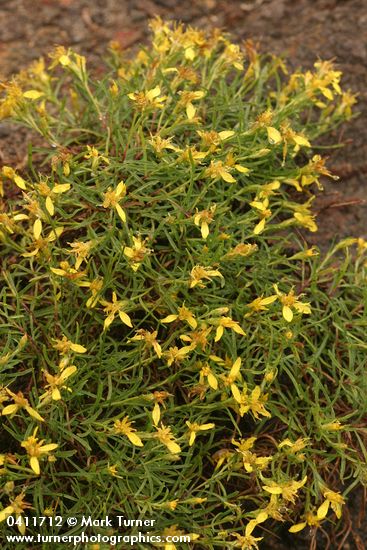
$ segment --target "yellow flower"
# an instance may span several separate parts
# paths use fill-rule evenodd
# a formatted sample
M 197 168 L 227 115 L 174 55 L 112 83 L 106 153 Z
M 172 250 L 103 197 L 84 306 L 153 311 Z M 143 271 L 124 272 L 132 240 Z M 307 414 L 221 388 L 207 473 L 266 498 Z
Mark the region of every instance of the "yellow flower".
M 161 426 L 156 428 L 157 432 L 153 436 L 158 439 L 162 444 L 166 446 L 171 453 L 176 454 L 181 452 L 180 446 L 176 443 L 170 427 L 165 427 L 162 423 Z
M 105 300 L 100 301 L 101 305 L 104 306 L 104 311 L 107 315 L 107 316 L 104 322 L 104 331 L 107 330 L 114 320 L 116 315 L 118 314 L 122 322 L 127 326 L 132 328 L 132 322 L 128 314 L 124 310 L 125 306 L 127 305 L 127 301 L 118 301 L 117 298 L 116 292 L 112 292 L 112 303 Z
M 212 160 L 210 166 L 206 169 L 204 173 L 204 177 L 209 177 L 212 179 L 222 179 L 228 183 L 234 183 L 236 182 L 235 178 L 230 174 L 234 169 L 243 174 L 247 174 L 251 171 L 249 169 L 239 164 L 237 164 L 231 153 L 228 153 L 226 157 L 225 161 L 216 161 Z
M 257 235 L 261 234 L 264 230 L 267 218 L 271 217 L 272 211 L 268 208 L 269 204 L 269 201 L 267 197 L 261 201 L 256 199 L 249 203 L 251 207 L 255 208 L 258 212 L 257 213 L 261 219 L 255 227 L 253 231 L 254 234 Z
M 27 509 L 31 509 L 32 507 L 28 502 L 24 501 L 25 493 L 23 492 L 10 501 L 10 503 L 7 507 L 0 511 L 0 522 L 4 521 L 10 516 L 15 515 L 16 520 L 16 524 L 20 533 L 21 533 L 23 536 L 26 530 L 26 525 L 22 517 L 23 512 Z
M 175 347 L 170 347 L 167 352 L 164 353 L 164 355 L 167 359 L 167 366 L 171 366 L 173 363 L 182 361 L 191 350 L 192 352 L 192 346 L 185 346 L 179 349 L 178 347 L 174 346 Z
M 54 230 L 51 230 L 49 234 L 45 237 L 41 236 L 35 239 L 33 245 L 33 249 L 31 252 L 27 252 L 22 254 L 23 257 L 35 257 L 39 255 L 39 253 L 43 253 L 48 259 L 50 255 L 48 245 L 56 240 L 63 233 L 64 229 L 63 227 L 59 227 Z
M 299 438 L 294 442 L 293 443 L 290 439 L 286 438 L 286 439 L 280 442 L 278 446 L 279 449 L 286 448 L 285 451 L 288 454 L 295 454 L 304 449 L 309 443 L 310 438 Z
M 197 164 L 201 161 L 207 156 L 207 152 L 198 151 L 194 146 L 187 146 L 186 148 L 181 151 L 180 150 L 180 154 L 178 158 L 178 162 L 184 162 Z
M 287 294 L 280 292 L 277 284 L 273 284 L 274 288 L 276 292 L 283 307 L 282 312 L 284 318 L 287 322 L 291 322 L 293 318 L 293 314 L 292 307 L 298 312 L 302 314 L 311 314 L 311 308 L 309 303 L 304 303 L 299 301 L 298 299 L 301 295 L 297 297 L 294 293 L 293 289 Z
M 261 189 L 257 195 L 259 199 L 263 199 L 275 194 L 276 194 L 275 191 L 280 188 L 280 183 L 277 179 L 267 184 L 261 185 Z
M 80 272 L 76 269 L 70 265 L 68 261 L 60 261 L 59 268 L 55 268 L 51 267 L 50 269 L 54 274 L 59 276 L 64 277 L 72 281 L 76 281 L 85 277 L 86 273 L 85 271 Z M 77 282 L 80 286 L 83 282 Z
M 72 243 L 68 242 L 71 247 L 70 252 L 76 256 L 75 269 L 78 270 L 82 262 L 87 260 L 87 259 L 94 244 L 93 241 L 79 242 L 76 241 Z
M 190 279 L 189 288 L 193 288 L 198 285 L 200 289 L 201 288 L 205 288 L 205 284 L 201 282 L 204 279 L 209 280 L 213 277 L 219 277 L 224 279 L 222 274 L 218 270 L 214 270 L 210 267 L 205 267 L 198 265 L 192 268 L 190 275 L 191 281 Z
M 225 64 L 235 68 L 240 71 L 242 71 L 244 67 L 243 66 L 243 62 L 244 56 L 240 49 L 239 45 L 231 43 L 227 41 L 226 42 L 225 48 L 221 56 Z
M 168 392 L 164 391 L 154 391 L 152 397 L 155 401 L 155 404 L 153 408 L 152 415 L 153 424 L 157 427 L 159 423 L 161 418 L 161 410 L 159 405 L 164 405 L 164 401 L 169 397 L 173 395 Z
M 339 431 L 344 429 L 344 427 L 340 421 L 338 420 L 334 420 L 336 421 L 326 423 L 320 425 L 320 428 L 327 431 Z
M 233 363 L 231 366 L 230 371 L 228 375 L 222 374 L 221 373 L 220 377 L 223 382 L 225 387 L 231 387 L 232 391 L 237 389 L 234 385 L 234 383 L 237 379 L 242 380 L 240 372 L 242 360 L 239 356 Z
M 251 303 L 247 304 L 247 306 L 251 311 L 245 314 L 245 317 L 251 316 L 254 312 L 268 311 L 268 306 L 274 302 L 278 297 L 277 295 L 272 295 L 265 298 L 264 299 L 262 294 L 261 296 L 253 300 Z
M 159 85 L 145 92 L 141 91 L 127 94 L 130 99 L 135 102 L 136 107 L 140 110 L 143 110 L 147 108 L 163 108 L 163 104 L 167 97 L 165 96 L 161 96 L 161 90 Z
M 311 213 L 309 206 L 311 201 L 309 201 L 303 205 L 299 204 L 291 207 L 294 209 L 294 218 L 298 223 L 300 225 L 307 228 L 310 232 L 316 232 L 318 228 L 315 221 L 315 215 Z
M 72 391 L 69 387 L 65 385 L 65 381 L 77 371 L 77 366 L 71 365 L 62 370 L 58 375 L 52 375 L 47 372 L 44 373 L 47 381 L 46 387 L 44 388 L 48 390 L 41 396 L 39 400 L 48 401 L 50 398 L 55 401 L 61 400 L 61 395 L 60 390 L 64 389 L 68 391 Z
M 196 349 L 199 346 L 203 350 L 205 350 L 208 343 L 208 337 L 212 329 L 211 327 L 208 328 L 206 324 L 203 323 L 199 329 L 190 333 L 190 335 L 180 335 L 180 339 L 185 342 L 189 342 L 192 349 Z
M 90 289 L 91 295 L 88 299 L 86 303 L 86 308 L 94 308 L 97 304 L 99 300 L 99 293 L 101 292 L 104 283 L 103 278 L 97 278 L 91 281 L 83 281 L 77 282 L 77 286 L 86 287 Z
M 5 212 L 0 212 L 0 225 L 10 234 L 14 234 L 15 231 L 19 231 L 18 226 L 17 228 L 16 222 L 28 219 L 28 215 L 15 212 L 10 215 Z M 1 180 L 0 183 L 0 196 L 3 196 L 2 191 Z
M 255 437 L 251 437 L 246 439 L 242 439 L 238 442 L 232 438 L 232 444 L 237 447 L 237 452 L 241 454 L 242 459 L 245 470 L 250 473 L 254 470 L 261 470 L 267 467 L 269 462 L 272 460 L 272 457 L 261 457 L 250 451 L 252 448 L 257 438 Z
M 23 94 L 22 90 L 17 82 L 15 80 L 1 85 L 6 91 L 6 96 L 0 100 L 0 120 L 13 116 L 17 113 L 17 107 L 21 107 L 24 102 Z
M 259 548 L 257 542 L 261 540 L 264 537 L 255 537 L 251 535 L 253 531 L 257 525 L 264 522 L 268 517 L 267 513 L 261 510 L 257 515 L 255 519 L 249 521 L 246 527 L 244 536 L 237 533 L 232 534 L 237 538 L 236 542 L 232 543 L 234 547 L 238 547 L 242 550 L 246 550 L 257 549 Z
M 288 258 L 288 259 L 293 260 L 305 260 L 315 256 L 319 255 L 319 251 L 317 247 L 315 246 L 311 246 L 311 247 L 295 254 Z
M 169 315 L 160 321 L 163 323 L 169 323 L 173 322 L 178 319 L 182 321 L 186 321 L 189 325 L 191 328 L 195 329 L 197 326 L 197 322 L 194 315 L 193 314 L 185 305 L 182 306 L 178 308 L 178 313 Z
M 301 481 L 297 481 L 291 480 L 278 483 L 272 480 L 262 487 L 263 489 L 271 494 L 277 495 L 281 495 L 285 501 L 289 501 L 293 504 L 295 504 L 295 498 L 300 488 L 304 486 L 307 480 L 307 475 Z
M 37 427 L 33 433 L 33 435 L 29 437 L 21 443 L 21 446 L 26 449 L 26 451 L 30 459 L 30 465 L 32 469 L 36 475 L 40 475 L 40 469 L 39 458 L 43 455 L 47 455 L 51 452 L 58 448 L 57 444 L 52 444 L 43 445 L 44 440 L 39 440 L 36 436 L 38 429 Z
M 304 517 L 305 521 L 301 522 L 290 527 L 288 531 L 291 533 L 295 533 L 299 532 L 305 528 L 306 526 L 315 527 L 319 527 L 320 523 L 320 519 L 315 515 L 311 512 L 306 512 L 308 513 L 305 513 L 303 517 Z
M 218 388 L 218 381 L 210 367 L 206 362 L 203 366 L 201 362 L 199 362 L 197 366 L 201 367 L 200 374 L 200 379 L 199 384 L 203 384 L 206 377 L 210 387 L 215 390 Z
M 74 343 L 69 340 L 66 336 L 63 336 L 61 340 L 59 339 L 54 340 L 56 344 L 53 344 L 53 348 L 57 350 L 61 355 L 67 355 L 71 352 L 78 353 L 86 353 L 87 349 L 79 344 Z
M 230 130 L 218 132 L 212 130 L 210 131 L 199 131 L 197 132 L 201 139 L 204 147 L 208 149 L 212 153 L 216 151 L 221 143 L 235 135 L 235 131 L 228 131 Z
M 239 243 L 225 255 L 225 259 L 230 259 L 235 258 L 238 256 L 245 257 L 254 253 L 258 248 L 259 247 L 255 244 Z
M 223 316 L 218 319 L 209 320 L 209 323 L 213 324 L 217 326 L 216 333 L 214 341 L 217 342 L 222 338 L 225 327 L 234 331 L 234 332 L 243 336 L 246 336 L 246 334 L 237 321 L 234 321 L 231 317 Z
M 196 438 L 198 432 L 212 429 L 216 426 L 215 425 L 214 423 L 201 424 L 201 425 L 195 422 L 193 423 L 186 421 L 186 425 L 188 426 L 189 446 L 193 445 Z
M 55 212 L 54 201 L 54 195 L 58 195 L 67 192 L 71 188 L 71 184 L 56 184 L 51 188 L 44 180 L 35 186 L 38 191 L 45 199 L 45 205 L 48 212 L 52 217 Z
M 330 506 L 335 513 L 337 518 L 340 519 L 342 515 L 342 507 L 345 503 L 344 499 L 339 492 L 335 492 L 327 489 L 322 492 L 325 500 L 320 506 L 317 511 L 317 518 L 321 520 L 326 517 Z
M 65 67 L 71 64 L 71 57 L 70 57 L 72 52 L 70 50 L 66 50 L 64 46 L 57 46 L 54 50 L 53 52 L 49 53 L 49 56 L 53 61 L 49 68 L 52 69 L 58 64 L 60 64 L 64 67 Z
M 123 252 L 130 262 L 131 267 L 133 271 L 137 271 L 147 255 L 151 254 L 151 250 L 146 247 L 145 244 L 146 240 L 142 240 L 140 236 L 136 237 L 132 236 L 133 243 L 133 247 L 123 246 Z
M 135 336 L 128 341 L 144 341 L 146 349 L 153 348 L 159 359 L 162 355 L 162 349 L 156 338 L 157 338 L 158 332 L 156 331 L 151 332 L 144 329 L 138 329 Z
M 122 208 L 119 203 L 126 195 L 126 184 L 121 180 L 114 191 L 110 186 L 105 194 L 104 192 L 104 200 L 102 205 L 105 209 L 111 207 L 115 209 L 118 215 L 123 222 L 126 222 L 126 216 L 125 212 Z
M 91 159 L 91 165 L 93 172 L 98 167 L 101 162 L 103 162 L 107 165 L 111 164 L 110 163 L 109 159 L 105 156 L 101 155 L 98 150 L 94 147 L 87 145 L 87 152 L 84 156 L 85 159 Z
M 163 138 L 158 134 L 156 135 L 151 135 L 151 137 L 148 141 L 148 142 L 153 148 L 158 155 L 161 155 L 163 151 L 167 149 L 167 150 L 180 151 L 180 149 L 172 144 L 171 142 L 173 138 L 172 137 L 168 138 Z
M 267 400 L 267 394 L 261 394 L 261 390 L 260 386 L 256 386 L 249 395 L 246 383 L 244 386 L 242 394 L 234 383 L 231 386 L 232 393 L 235 400 L 239 405 L 239 412 L 241 417 L 250 410 L 256 419 L 258 419 L 259 415 L 267 417 L 271 417 L 271 415 L 265 408 L 264 404 Z
M 139 436 L 135 433 L 136 429 L 132 427 L 132 421 L 130 421 L 128 415 L 121 420 L 117 419 L 114 423 L 114 429 L 115 433 L 126 435 L 126 436 L 132 444 L 139 447 L 144 446 Z
M 203 240 L 206 240 L 209 234 L 209 225 L 213 220 L 214 215 L 216 208 L 216 204 L 207 209 L 203 210 L 199 212 L 198 211 L 194 217 L 194 224 L 199 227 L 200 227 Z
M 234 452 L 228 449 L 224 448 L 219 450 L 214 453 L 212 458 L 216 463 L 215 469 L 217 469 L 221 467 L 224 462 L 229 462 L 230 459 L 234 456 Z
M 185 108 L 187 116 L 189 120 L 195 119 L 196 109 L 192 103 L 193 102 L 202 99 L 205 95 L 205 91 L 192 91 L 187 90 L 181 91 L 179 93 L 181 97 L 177 105 Z
M 40 414 L 34 409 L 30 405 L 28 399 L 26 399 L 21 391 L 16 394 L 7 388 L 4 388 L 13 401 L 13 404 L 4 407 L 1 414 L 4 416 L 8 415 L 12 415 L 16 413 L 21 409 L 24 408 L 27 413 L 33 418 L 39 421 L 43 422 L 44 420 Z
M 2 174 L 7 178 L 13 181 L 20 189 L 25 190 L 27 189 L 25 180 L 20 176 L 16 174 L 15 170 L 12 168 L 7 166 L 3 166 L 2 169 Z

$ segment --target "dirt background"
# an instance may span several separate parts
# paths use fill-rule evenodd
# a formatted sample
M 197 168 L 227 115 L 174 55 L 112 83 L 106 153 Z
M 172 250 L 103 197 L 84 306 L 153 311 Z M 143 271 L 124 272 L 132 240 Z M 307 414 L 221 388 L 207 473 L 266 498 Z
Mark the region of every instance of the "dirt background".
M 56 44 L 71 46 L 88 57 L 93 66 L 97 67 L 100 54 L 104 54 L 109 40 L 116 40 L 127 49 L 148 38 L 147 21 L 155 15 L 200 26 L 216 26 L 231 32 L 237 41 L 251 38 L 259 42 L 262 50 L 286 55 L 291 69 L 301 66 L 308 69 L 318 58 L 335 59 L 338 68 L 344 72 L 343 87 L 359 93 L 358 108 L 360 115 L 327 139 L 329 143 L 344 145 L 327 153 L 332 171 L 341 177 L 338 183 L 326 183 L 324 193 L 315 201 L 320 231 L 308 239 L 324 248 L 335 239 L 352 235 L 367 238 L 367 118 L 367 0 L 190 0 L 0 0 L 0 80 L 7 78 L 41 55 L 45 55 Z M 345 524 L 345 535 L 333 537 L 329 547 L 326 538 L 320 538 L 316 549 L 347 550 L 367 548 L 367 521 L 361 495 L 356 495 L 351 501 Z M 0 125 L 0 162 L 21 168 L 25 166 L 28 134 L 3 121 Z M 297 540 L 284 533 L 261 548 L 283 550 L 290 549 L 299 550 L 309 548 L 310 540 L 308 533 L 301 534 Z

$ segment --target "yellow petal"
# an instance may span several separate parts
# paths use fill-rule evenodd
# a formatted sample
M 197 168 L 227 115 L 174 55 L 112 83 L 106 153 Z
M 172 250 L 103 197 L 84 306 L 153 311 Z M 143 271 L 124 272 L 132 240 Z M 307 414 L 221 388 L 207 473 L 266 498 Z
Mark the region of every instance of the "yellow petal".
M 230 371 L 230 376 L 236 377 L 239 374 L 241 365 L 241 357 L 237 358 L 232 367 Z
M 120 205 L 118 204 L 117 203 L 115 207 L 120 219 L 124 222 L 126 222 L 126 215 L 124 211 Z
M 209 227 L 207 222 L 203 222 L 201 225 L 201 233 L 204 240 L 206 240 L 209 234 Z
M 48 453 L 52 451 L 53 451 L 58 448 L 58 444 L 48 444 L 40 447 L 39 449 L 41 452 L 42 453 Z
M 218 133 L 221 140 L 225 140 L 233 136 L 236 133 L 233 131 L 222 131 Z
M 268 139 L 271 144 L 277 144 L 281 142 L 282 141 L 282 137 L 280 133 L 276 128 L 272 127 L 267 127 L 267 129 Z
M 139 436 L 132 432 L 126 434 L 131 443 L 136 446 L 141 447 L 143 446 L 143 442 L 141 440 Z
M 45 205 L 46 203 L 46 208 L 50 215 L 53 216 L 54 214 L 54 205 L 51 198 L 49 196 L 46 198 Z
M 271 494 L 277 495 L 282 493 L 282 489 L 279 487 L 267 486 L 263 486 L 263 489 Z
M 322 505 L 318 508 L 317 513 L 318 520 L 319 519 L 324 519 L 326 516 L 327 515 L 330 503 L 330 501 L 326 500 L 325 500 Z
M 133 326 L 130 317 L 124 312 L 123 311 L 119 311 L 119 316 L 122 322 L 126 325 L 132 328 Z
M 236 163 L 235 168 L 238 172 L 245 174 L 248 174 L 250 171 L 251 170 L 243 166 L 237 164 Z
M 152 417 L 154 425 L 157 426 L 160 420 L 161 413 L 160 412 L 160 408 L 158 403 L 155 403 L 152 414 Z
M 41 421 L 42 422 L 44 421 L 43 417 L 36 411 L 32 408 L 28 406 L 25 407 L 25 408 L 29 415 L 37 420 Z
M 176 454 L 181 452 L 181 448 L 180 447 L 177 443 L 170 441 L 167 443 L 167 447 L 171 453 Z
M 218 382 L 214 375 L 211 373 L 209 373 L 208 378 L 207 376 L 209 385 L 212 389 L 217 390 L 218 386 Z
M 23 93 L 23 95 L 25 98 L 34 100 L 38 99 L 44 95 L 43 93 L 36 90 L 28 90 Z
M 51 266 L 50 270 L 55 274 L 60 276 L 64 276 L 66 272 L 65 271 L 65 270 L 57 268 L 52 268 Z
M 38 457 L 31 457 L 30 460 L 30 464 L 31 468 L 37 476 L 38 475 L 40 474 L 40 469 L 39 462 L 37 458 Z
M 217 342 L 222 338 L 224 331 L 223 325 L 222 327 L 221 325 L 217 327 L 216 333 L 214 341 Z
M 71 185 L 69 184 L 58 184 L 54 186 L 52 190 L 54 193 L 59 194 L 63 193 L 67 191 L 71 188 Z
M 134 255 L 134 250 L 130 247 L 125 246 L 123 250 L 123 252 L 128 258 L 132 258 Z
M 300 135 L 295 135 L 293 138 L 296 144 L 301 145 L 299 146 L 311 147 L 311 144 L 308 139 Z
M 186 112 L 188 119 L 192 120 L 195 116 L 196 110 L 192 103 L 188 103 L 187 107 L 186 108 Z
M 60 376 L 61 380 L 65 380 L 71 376 L 77 371 L 77 367 L 73 365 L 71 365 L 63 370 Z
M 60 55 L 59 61 L 62 66 L 66 66 L 70 64 L 70 59 L 68 55 L 62 55 L 61 57 Z
M 220 174 L 223 180 L 229 183 L 235 183 L 236 181 L 234 177 L 227 171 L 226 170 L 222 170 Z
M 265 225 L 266 221 L 264 217 L 255 227 L 253 233 L 256 235 L 258 235 L 262 233 L 265 227 Z
M 169 315 L 160 321 L 163 323 L 170 323 L 174 321 L 178 318 L 178 315 L 177 315 L 171 314 L 173 315 Z
M 118 197 L 123 196 L 126 194 L 126 186 L 124 182 L 122 181 L 121 180 L 117 186 L 116 190 L 116 194 Z
M 14 404 L 4 407 L 4 408 L 2 411 L 2 415 L 9 415 L 14 413 L 17 412 L 18 408 L 18 405 Z
M 78 344 L 72 343 L 70 345 L 71 350 L 77 353 L 86 353 L 87 351 L 87 349 L 83 346 Z
M 239 390 L 235 384 L 231 384 L 231 390 L 234 398 L 236 402 L 241 403 L 241 395 Z
M 13 506 L 9 506 L 5 508 L 0 512 L 0 523 L 6 520 L 6 518 L 14 513 L 14 508 Z
M 284 318 L 287 322 L 291 322 L 293 318 L 293 313 L 290 307 L 288 306 L 283 306 L 282 313 Z
M 291 527 L 290 527 L 288 531 L 291 533 L 296 533 L 302 530 L 306 527 L 307 523 L 305 522 L 301 522 L 303 523 L 296 524 Z
M 42 223 L 40 219 L 38 218 L 37 218 L 33 226 L 33 231 L 35 239 L 39 239 L 40 236 L 42 232 Z
M 61 400 L 61 394 L 58 388 L 56 387 L 52 389 L 52 393 L 51 395 L 53 400 L 57 401 Z
M 17 175 L 15 175 L 13 180 L 14 182 L 20 189 L 25 190 L 26 190 L 26 184 L 24 180 L 21 176 Z

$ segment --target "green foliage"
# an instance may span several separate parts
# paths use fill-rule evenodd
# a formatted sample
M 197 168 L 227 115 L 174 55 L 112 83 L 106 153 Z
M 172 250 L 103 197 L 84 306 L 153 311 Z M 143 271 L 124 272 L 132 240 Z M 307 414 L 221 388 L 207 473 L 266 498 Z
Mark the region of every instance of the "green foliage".
M 33 165 L 34 151 L 29 148 L 29 171 L 22 177 L 11 166 L 2 169 L 4 187 L 0 223 L 2 245 L 1 302 L 0 308 L 2 441 L 3 521 L 10 515 L 115 516 L 155 519 L 156 534 L 191 533 L 190 548 L 253 548 L 283 521 L 294 531 L 340 519 L 345 496 L 357 485 L 367 481 L 364 419 L 366 414 L 366 244 L 362 239 L 348 238 L 320 258 L 316 247 L 308 248 L 298 229 L 318 230 L 311 204 L 321 176 L 333 177 L 316 151 L 315 140 L 350 116 L 355 97 L 339 88 L 340 73 L 328 62 L 316 62 L 314 72 L 288 74 L 283 61 L 273 56 L 260 56 L 249 41 L 243 51 L 217 31 L 209 33 L 153 21 L 153 45 L 127 60 L 112 43 L 110 67 L 102 78 L 90 79 L 82 56 L 57 47 L 47 68 L 42 59 L 5 85 L 0 114 L 40 132 L 45 141 L 41 164 Z M 21 523 L 18 530 L 32 534 L 40 529 Z M 63 526 L 63 534 L 78 534 L 78 528 Z

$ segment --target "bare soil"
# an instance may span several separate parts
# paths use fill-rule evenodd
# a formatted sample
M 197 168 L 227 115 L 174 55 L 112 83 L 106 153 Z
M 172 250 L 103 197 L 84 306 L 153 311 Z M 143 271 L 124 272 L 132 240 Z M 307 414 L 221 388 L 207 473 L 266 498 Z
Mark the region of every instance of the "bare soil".
M 331 170 L 340 176 L 339 182 L 325 182 L 325 191 L 315 202 L 318 213 L 319 232 L 308 237 L 308 241 L 324 248 L 332 241 L 347 236 L 359 236 L 367 238 L 367 124 L 365 115 L 367 110 L 367 0 L 191 0 L 0 0 L 0 80 L 9 77 L 42 55 L 46 55 L 55 44 L 71 46 L 88 57 L 94 66 L 98 66 L 99 55 L 104 54 L 109 41 L 116 40 L 126 49 L 146 39 L 148 32 L 147 21 L 155 15 L 200 26 L 217 26 L 231 32 L 238 41 L 251 38 L 260 43 L 261 50 L 285 55 L 291 67 L 311 67 L 318 58 L 335 60 L 339 69 L 344 73 L 343 86 L 359 93 L 358 108 L 360 115 L 328 138 L 328 143 L 342 145 L 327 153 Z M 326 537 L 321 537 L 314 548 L 342 550 L 367 548 L 367 517 L 364 510 L 365 498 L 360 494 L 351 497 L 345 520 L 344 533 L 339 536 L 329 531 L 330 543 Z M 4 121 L 0 125 L 0 162 L 22 168 L 26 163 L 28 133 Z M 285 530 L 279 538 L 268 542 L 263 549 L 300 550 L 310 548 L 310 532 L 290 538 Z

